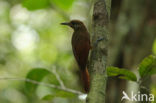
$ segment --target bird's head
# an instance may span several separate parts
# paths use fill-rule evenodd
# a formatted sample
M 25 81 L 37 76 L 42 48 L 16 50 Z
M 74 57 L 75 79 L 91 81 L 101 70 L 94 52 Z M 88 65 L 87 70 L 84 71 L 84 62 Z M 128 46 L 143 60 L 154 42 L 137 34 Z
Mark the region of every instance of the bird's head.
M 65 25 L 69 26 L 75 30 L 82 29 L 86 29 L 85 25 L 83 24 L 84 23 L 79 20 L 73 20 L 69 22 L 60 23 L 63 25 Z

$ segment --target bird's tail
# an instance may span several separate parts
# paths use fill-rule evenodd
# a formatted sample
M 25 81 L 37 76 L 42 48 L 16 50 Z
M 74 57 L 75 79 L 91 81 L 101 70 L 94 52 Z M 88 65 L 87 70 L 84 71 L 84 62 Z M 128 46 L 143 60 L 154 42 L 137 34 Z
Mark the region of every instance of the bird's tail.
M 86 69 L 82 70 L 81 71 L 82 79 L 84 87 L 85 92 L 87 92 L 88 94 L 90 87 L 90 79 L 87 67 Z

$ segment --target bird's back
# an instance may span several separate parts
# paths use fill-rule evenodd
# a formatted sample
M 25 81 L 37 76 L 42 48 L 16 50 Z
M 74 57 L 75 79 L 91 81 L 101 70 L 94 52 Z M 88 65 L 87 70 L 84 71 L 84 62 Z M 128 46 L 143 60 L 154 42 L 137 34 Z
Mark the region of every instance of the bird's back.
M 90 48 L 91 48 L 90 43 L 89 33 L 85 31 L 86 32 L 82 31 L 84 32 L 80 31 L 76 31 L 73 33 L 72 40 L 72 49 L 77 62 L 80 69 L 82 79 L 84 86 L 85 91 L 88 92 L 90 87 L 90 82 L 88 70 L 86 66 L 87 64 L 89 52 Z
M 72 40 L 72 49 L 77 62 L 80 68 L 81 69 L 85 69 L 86 67 L 87 62 L 88 60 L 88 56 L 90 48 L 90 42 L 89 33 L 86 31 L 76 31 L 73 33 Z

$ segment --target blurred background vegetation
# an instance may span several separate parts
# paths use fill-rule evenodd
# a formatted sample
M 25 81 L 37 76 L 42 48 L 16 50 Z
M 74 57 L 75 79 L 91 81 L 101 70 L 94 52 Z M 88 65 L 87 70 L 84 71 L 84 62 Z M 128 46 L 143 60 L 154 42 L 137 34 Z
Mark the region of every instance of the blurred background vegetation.
M 5 77 L 12 77 L 25 78 L 30 71 L 34 73 L 33 68 L 45 68 L 53 72 L 57 72 L 66 87 L 76 90 L 83 91 L 80 85 L 79 72 L 73 56 L 70 42 L 71 42 L 72 31 L 70 28 L 66 27 L 60 25 L 61 22 L 68 21 L 72 19 L 77 19 L 82 20 L 91 32 L 92 16 L 92 1 L 88 0 L 0 0 L 0 78 Z M 111 26 L 110 24 L 111 32 L 110 40 L 112 40 L 110 44 L 110 56 L 113 55 L 109 60 L 109 64 L 115 66 L 129 68 L 133 68 L 146 56 L 150 54 L 156 54 L 156 40 L 154 41 L 156 33 L 156 10 L 154 6 L 150 4 L 148 6 L 148 10 L 146 11 L 140 6 L 136 5 L 140 2 L 135 2 L 135 0 L 131 0 L 130 4 L 136 4 L 132 11 L 127 0 L 121 0 L 117 1 L 113 0 L 112 3 Z M 0 103 L 79 103 L 84 101 L 80 99 L 77 95 L 59 90 L 40 85 L 34 90 L 30 91 L 26 86 L 24 81 L 4 80 L 0 79 Z M 46 73 L 46 71 L 41 70 L 35 78 L 39 78 L 43 75 L 42 81 L 54 84 L 59 85 L 55 75 Z M 156 94 L 156 78 L 152 77 L 151 81 L 152 93 Z M 110 100 L 115 95 L 123 92 L 117 92 L 109 91 L 110 96 L 108 96 Z M 140 37 L 140 35 L 135 36 L 136 31 L 139 34 L 143 32 L 147 36 Z M 110 87 L 123 90 L 122 88 L 114 87 L 117 82 L 113 82 Z M 148 11 L 151 11 L 150 18 L 146 16 Z M 134 61 L 133 65 L 128 63 L 133 61 Z M 145 4 L 143 1 L 143 4 L 138 4 L 144 6 Z M 136 57 L 139 53 L 141 57 Z M 108 103 L 118 103 L 113 101 Z M 142 52 L 138 52 L 139 50 L 144 51 Z M 138 11 L 137 7 L 140 7 Z M 131 37 L 128 37 L 130 33 Z M 138 38 L 135 40 L 132 38 Z M 116 99 L 112 99 L 112 100 L 116 101 Z M 142 53 L 144 52 L 149 51 L 146 53 Z M 143 11 L 140 13 L 141 9 Z M 121 56 L 123 58 L 118 58 Z M 146 23 L 143 21 L 147 21 Z M 144 39 L 140 41 L 140 39 Z M 118 99 L 120 100 L 120 96 Z M 125 44 L 127 45 L 120 45 Z

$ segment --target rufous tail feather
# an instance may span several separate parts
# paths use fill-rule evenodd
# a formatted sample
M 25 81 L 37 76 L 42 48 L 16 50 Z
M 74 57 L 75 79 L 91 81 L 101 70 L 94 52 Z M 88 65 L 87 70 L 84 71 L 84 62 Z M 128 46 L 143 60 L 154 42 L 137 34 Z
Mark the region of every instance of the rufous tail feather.
M 87 67 L 85 70 L 81 70 L 82 79 L 84 87 L 85 92 L 87 92 L 88 94 L 90 87 L 90 79 Z

